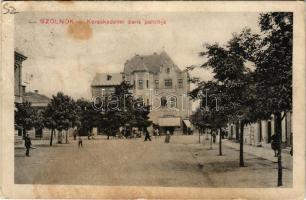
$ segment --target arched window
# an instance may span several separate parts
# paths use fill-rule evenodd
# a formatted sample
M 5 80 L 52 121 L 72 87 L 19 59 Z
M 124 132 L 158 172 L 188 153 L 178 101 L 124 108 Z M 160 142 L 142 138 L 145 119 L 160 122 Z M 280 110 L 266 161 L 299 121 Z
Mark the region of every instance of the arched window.
M 171 96 L 173 97 L 170 97 L 168 103 L 169 101 L 170 106 L 169 104 L 170 108 L 176 108 L 177 106 L 177 98 L 175 96 Z
M 161 97 L 161 107 L 166 107 L 167 105 L 167 98 L 165 97 Z

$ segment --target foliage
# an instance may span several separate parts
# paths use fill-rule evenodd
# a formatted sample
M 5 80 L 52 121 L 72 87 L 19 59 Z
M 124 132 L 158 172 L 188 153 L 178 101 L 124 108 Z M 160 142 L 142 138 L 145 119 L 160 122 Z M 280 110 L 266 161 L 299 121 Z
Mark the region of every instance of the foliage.
M 256 62 L 257 96 L 258 96 L 257 103 L 257 108 L 261 113 L 261 118 L 266 118 L 272 114 L 283 112 L 287 112 L 292 110 L 292 51 L 293 29 L 293 14 L 291 13 L 273 12 L 275 13 L 269 13 L 261 14 L 259 24 L 264 36 L 261 43 L 260 49 L 257 54 Z
M 16 125 L 20 127 L 25 131 L 32 129 L 35 125 L 36 113 L 30 102 L 24 102 L 22 103 L 17 103 L 15 104 L 16 108 L 15 113 L 15 121 Z
M 51 101 L 48 105 L 44 113 L 45 123 L 46 127 L 50 128 L 51 129 L 55 129 L 59 131 L 66 130 L 77 125 L 78 119 L 79 108 L 76 103 L 72 98 L 67 95 L 64 95 L 64 94 L 60 92 L 56 94 L 58 95 L 53 95 Z

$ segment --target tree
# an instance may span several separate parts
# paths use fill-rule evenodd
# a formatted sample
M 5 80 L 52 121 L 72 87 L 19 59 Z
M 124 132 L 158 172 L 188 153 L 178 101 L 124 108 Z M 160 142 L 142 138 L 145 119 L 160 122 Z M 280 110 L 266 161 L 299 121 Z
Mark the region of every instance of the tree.
M 250 77 L 251 71 L 247 66 L 248 62 L 254 61 L 254 53 L 257 47 L 259 36 L 255 34 L 252 34 L 250 29 L 246 28 L 239 34 L 233 34 L 233 37 L 228 41 L 224 47 L 217 44 L 206 45 L 206 51 L 200 52 L 200 56 L 205 56 L 208 60 L 201 66 L 204 68 L 213 68 L 214 77 L 223 87 L 222 94 L 226 97 L 222 102 L 222 106 L 224 109 L 224 114 L 228 120 L 240 122 L 240 153 L 239 159 L 240 161 L 239 166 L 244 167 L 243 152 L 243 129 L 246 124 L 252 122 L 253 119 L 250 106 L 254 106 L 249 102 L 253 100 L 252 89 Z
M 256 90 L 258 99 L 257 104 L 258 114 L 258 118 L 265 119 L 269 118 L 273 114 L 275 117 L 275 132 L 279 141 L 278 144 L 278 186 L 282 186 L 282 169 L 281 146 L 282 131 L 281 126 L 281 122 L 287 112 L 292 111 L 292 59 L 293 37 L 293 13 L 279 12 L 261 13 L 259 20 L 259 25 L 264 36 L 261 42 L 260 47 L 257 53 L 256 62 L 256 71 L 257 86 Z
M 44 113 L 43 113 L 44 111 L 43 110 L 35 109 L 34 110 L 34 125 L 35 131 L 43 131 L 41 130 L 45 127 L 44 122 Z
M 30 102 L 24 102 L 22 103 L 17 103 L 15 104 L 16 108 L 15 113 L 15 124 L 20 127 L 22 128 L 23 138 L 26 136 L 26 132 L 34 127 L 35 123 L 36 113 Z
M 195 112 L 196 116 L 192 117 L 192 121 L 196 124 L 201 127 L 209 128 L 213 131 L 219 131 L 219 155 L 222 156 L 222 128 L 226 127 L 228 120 L 229 110 L 223 102 L 227 101 L 224 84 L 222 86 L 221 82 L 213 81 L 209 81 L 207 82 L 201 82 L 199 87 L 191 92 L 192 98 L 196 97 L 201 99 L 201 103 L 200 107 L 196 113 Z M 205 96 L 201 95 L 194 95 L 195 92 L 199 93 L 204 94 L 205 92 Z
M 79 108 L 79 122 L 80 124 L 78 125 L 80 129 L 86 133 L 88 137 L 89 140 L 91 135 L 92 130 L 94 127 L 98 127 L 102 120 L 103 120 L 102 116 L 101 111 L 94 109 L 92 102 L 88 101 L 84 99 L 78 99 L 77 102 L 76 102 Z
M 141 100 L 137 99 L 139 100 L 134 101 L 134 105 L 136 104 L 140 104 L 135 106 L 134 107 L 133 114 L 135 119 L 134 124 L 134 126 L 138 127 L 139 129 L 144 130 L 152 124 L 152 121 L 149 120 L 150 106 L 143 103 L 143 100 Z
M 68 131 L 68 129 L 72 127 L 77 123 L 78 119 L 79 108 L 73 99 L 67 95 L 65 95 L 61 92 L 60 92 L 56 94 L 58 95 L 53 95 L 51 101 L 48 105 L 44 114 L 45 119 L 45 123 L 47 127 L 51 128 L 52 132 L 51 130 L 50 146 L 52 146 L 53 135 L 55 129 L 58 130 L 58 143 L 61 144 L 62 142 L 62 131 L 64 130 Z M 66 131 L 66 133 L 66 139 L 68 136 Z

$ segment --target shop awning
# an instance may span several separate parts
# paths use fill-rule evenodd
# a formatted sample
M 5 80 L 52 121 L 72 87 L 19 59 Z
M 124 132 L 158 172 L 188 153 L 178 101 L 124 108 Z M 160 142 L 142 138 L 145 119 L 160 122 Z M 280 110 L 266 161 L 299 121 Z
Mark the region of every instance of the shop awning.
M 190 121 L 188 120 L 183 120 L 184 123 L 187 127 L 191 127 L 192 126 Z
M 166 118 L 159 118 L 158 120 L 159 126 L 169 126 L 180 127 L 181 125 L 180 121 L 182 120 L 178 117 L 168 117 Z

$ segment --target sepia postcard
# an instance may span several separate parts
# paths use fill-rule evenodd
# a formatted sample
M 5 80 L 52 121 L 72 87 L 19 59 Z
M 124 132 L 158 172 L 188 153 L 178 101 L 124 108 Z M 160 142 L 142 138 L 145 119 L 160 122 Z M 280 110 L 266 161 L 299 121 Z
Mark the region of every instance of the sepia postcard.
M 0 158 L 1 197 L 6 198 L 40 198 L 167 199 L 304 199 L 305 185 L 305 26 L 304 2 L 288 1 L 259 2 L 253 1 L 204 1 L 148 1 L 3 1 L 1 7 L 1 45 Z

